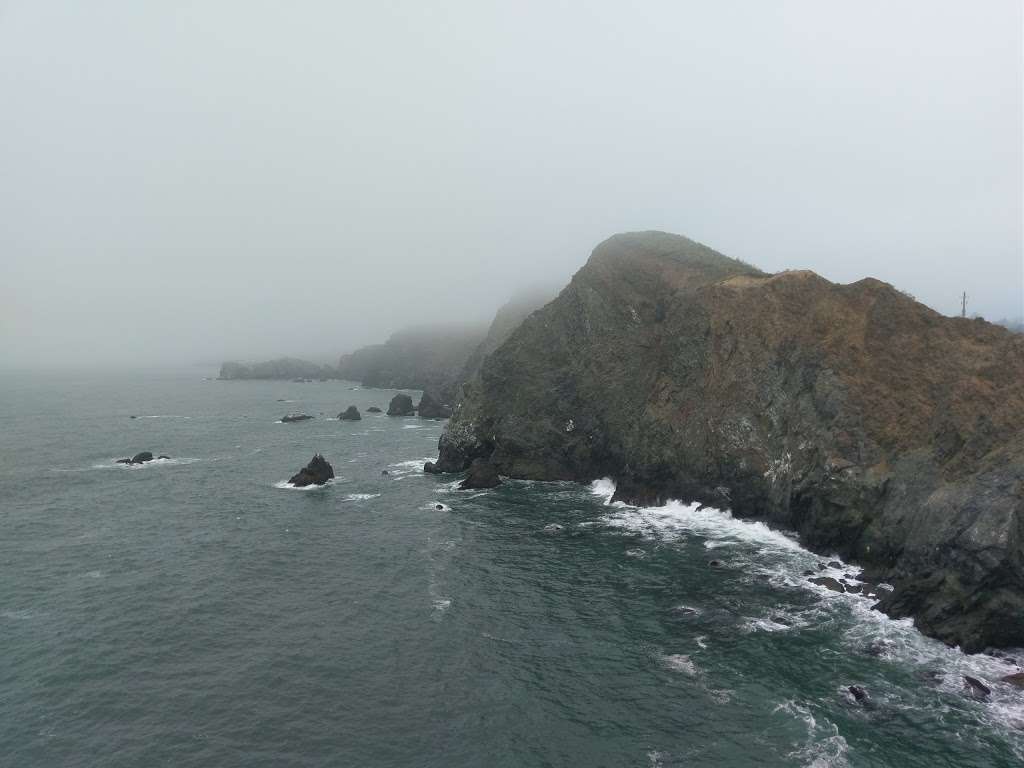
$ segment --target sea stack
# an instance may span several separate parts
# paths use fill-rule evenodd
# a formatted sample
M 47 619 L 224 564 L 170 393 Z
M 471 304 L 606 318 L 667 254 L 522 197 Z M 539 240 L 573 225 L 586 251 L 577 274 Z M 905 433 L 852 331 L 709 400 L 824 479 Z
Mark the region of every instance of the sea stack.
M 361 420 L 361 416 L 356 406 L 350 405 L 347 409 L 338 415 L 338 419 L 342 421 L 356 421 Z
M 942 316 L 886 283 L 870 278 L 842 286 L 806 270 L 767 274 L 684 237 L 657 232 L 619 234 L 602 243 L 559 296 L 529 317 L 482 364 L 440 440 L 439 470 L 463 471 L 480 458 L 512 478 L 589 481 L 608 475 L 617 482 L 616 498 L 641 503 L 666 497 L 707 504 L 798 531 L 805 546 L 866 566 L 872 582 L 893 584 L 894 591 L 880 594 L 880 608 L 894 617 L 912 616 L 921 631 L 970 652 L 1024 644 L 1024 389 L 1024 336 L 981 320 Z
M 315 454 L 311 461 L 302 469 L 290 478 L 289 482 L 292 486 L 299 487 L 305 487 L 311 485 L 324 485 L 329 480 L 335 477 L 333 468 L 329 462 L 320 454 Z
M 415 410 L 412 399 L 408 394 L 397 394 L 392 398 L 386 415 L 393 416 L 411 416 L 415 415 Z

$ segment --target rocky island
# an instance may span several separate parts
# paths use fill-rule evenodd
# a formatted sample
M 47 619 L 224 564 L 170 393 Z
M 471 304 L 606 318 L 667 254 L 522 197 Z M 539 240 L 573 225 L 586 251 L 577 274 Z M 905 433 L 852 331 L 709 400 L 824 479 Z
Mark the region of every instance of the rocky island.
M 894 584 L 894 592 L 881 594 L 878 607 L 894 617 L 911 616 L 921 631 L 969 651 L 1024 644 L 1024 337 L 982 320 L 944 317 L 885 283 L 869 278 L 847 285 L 835 284 L 807 270 L 768 274 L 684 237 L 657 232 L 619 234 L 602 243 L 556 299 L 530 316 L 479 365 L 439 442 L 439 460 L 428 469 L 453 473 L 473 466 L 473 476 L 587 481 L 606 476 L 615 479 L 618 499 L 647 505 L 673 498 L 710 505 L 798 532 L 804 545 L 824 553 L 834 552 L 863 565 L 873 580 Z

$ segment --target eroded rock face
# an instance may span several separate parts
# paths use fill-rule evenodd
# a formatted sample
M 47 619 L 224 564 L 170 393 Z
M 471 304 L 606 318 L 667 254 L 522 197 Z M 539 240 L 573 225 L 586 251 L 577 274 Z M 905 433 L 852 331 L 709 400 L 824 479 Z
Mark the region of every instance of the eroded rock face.
M 392 416 L 411 416 L 415 415 L 415 410 L 412 399 L 408 394 L 397 394 L 391 400 L 388 408 L 387 415 Z
M 808 271 L 768 275 L 680 236 L 633 232 L 602 243 L 557 299 L 532 315 L 483 363 L 440 439 L 438 469 L 461 472 L 480 457 L 512 478 L 585 481 L 611 475 L 620 499 L 647 504 L 674 498 L 730 509 L 738 516 L 757 517 L 797 530 L 806 545 L 865 565 L 872 581 L 894 584 L 894 591 L 879 594 L 881 608 L 894 616 L 913 616 L 920 630 L 970 651 L 1024 644 L 1024 337 L 983 321 L 943 317 L 876 279 L 838 286 Z
M 305 487 L 311 485 L 324 485 L 329 480 L 335 477 L 333 468 L 329 462 L 320 454 L 316 454 L 306 466 L 290 478 L 289 483 L 296 487 Z
M 423 393 L 420 403 L 417 407 L 418 415 L 422 418 L 429 418 L 433 419 L 448 418 L 452 415 L 452 410 L 450 406 L 442 404 L 436 396 L 428 390 Z
M 484 459 L 476 459 L 470 466 L 466 477 L 458 486 L 459 490 L 474 489 L 484 489 L 496 487 L 501 483 L 496 467 Z
M 347 409 L 338 415 L 338 419 L 344 421 L 354 421 L 361 420 L 361 416 L 356 406 L 350 405 Z

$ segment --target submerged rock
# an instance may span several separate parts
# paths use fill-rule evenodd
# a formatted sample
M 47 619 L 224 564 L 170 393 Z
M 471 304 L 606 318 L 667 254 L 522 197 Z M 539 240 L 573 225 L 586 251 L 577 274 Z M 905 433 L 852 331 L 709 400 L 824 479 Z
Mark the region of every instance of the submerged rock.
M 476 459 L 471 466 L 465 478 L 458 486 L 459 490 L 474 489 L 483 489 L 497 487 L 501 482 L 497 470 L 494 466 L 485 460 L 481 459 Z
M 824 587 L 832 591 L 840 593 L 845 593 L 846 589 L 841 582 L 831 577 L 816 577 L 808 579 L 813 584 Z
M 367 412 L 370 413 L 381 413 L 382 409 L 376 406 L 372 406 L 368 408 L 367 407 Z
M 850 694 L 852 695 L 856 702 L 865 706 L 870 704 L 870 699 L 866 690 L 862 686 L 856 685 L 850 685 L 847 689 Z
M 297 414 L 289 414 L 282 417 L 281 422 L 284 423 L 288 423 L 299 422 L 312 419 L 315 417 L 302 413 Z
M 392 416 L 411 416 L 415 415 L 415 410 L 412 399 L 408 394 L 397 394 L 391 400 L 388 408 L 387 415 Z
M 350 405 L 347 409 L 338 415 L 338 419 L 344 421 L 352 421 L 361 420 L 361 416 L 356 406 Z
M 335 477 L 333 468 L 329 462 L 320 454 L 315 454 L 311 461 L 302 469 L 290 478 L 289 483 L 296 487 L 305 487 L 311 485 L 323 485 L 329 480 Z
M 423 393 L 421 400 L 417 408 L 418 414 L 421 418 L 449 418 L 452 414 L 452 410 L 450 406 L 443 404 L 428 390 Z
M 116 463 L 123 464 L 140 464 L 149 462 L 155 459 L 151 452 L 140 452 L 129 458 L 124 458 L 116 460 Z M 159 458 L 169 458 L 164 455 Z

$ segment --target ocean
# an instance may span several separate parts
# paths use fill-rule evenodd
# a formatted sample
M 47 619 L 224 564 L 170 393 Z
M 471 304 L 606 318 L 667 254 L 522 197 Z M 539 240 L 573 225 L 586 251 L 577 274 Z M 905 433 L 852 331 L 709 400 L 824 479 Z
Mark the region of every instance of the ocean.
M 811 585 L 804 570 L 840 576 L 856 568 L 804 550 L 793 536 L 719 511 L 676 503 L 645 509 L 610 503 L 611 481 L 590 484 L 513 482 L 485 492 L 455 490 L 457 478 L 423 475 L 422 462 L 434 457 L 444 422 L 366 414 L 367 406 L 386 407 L 394 391 L 362 389 L 346 382 L 215 381 L 205 369 L 163 372 L 0 375 L 0 766 L 650 766 L 957 766 L 1018 766 L 1024 763 L 1024 691 L 999 682 L 1024 654 L 966 656 L 872 610 L 870 599 Z M 314 490 L 290 489 L 285 481 L 319 451 L 334 465 L 336 481 Z M 988 701 L 974 700 L 962 685 L 964 673 L 980 678 L 994 689 Z M 172 458 L 135 467 L 114 463 L 145 449 Z M 358 423 L 330 419 L 350 404 L 364 412 Z M 291 410 L 317 416 L 309 422 L 278 423 Z M 855 701 L 850 685 L 863 686 L 868 702 Z

